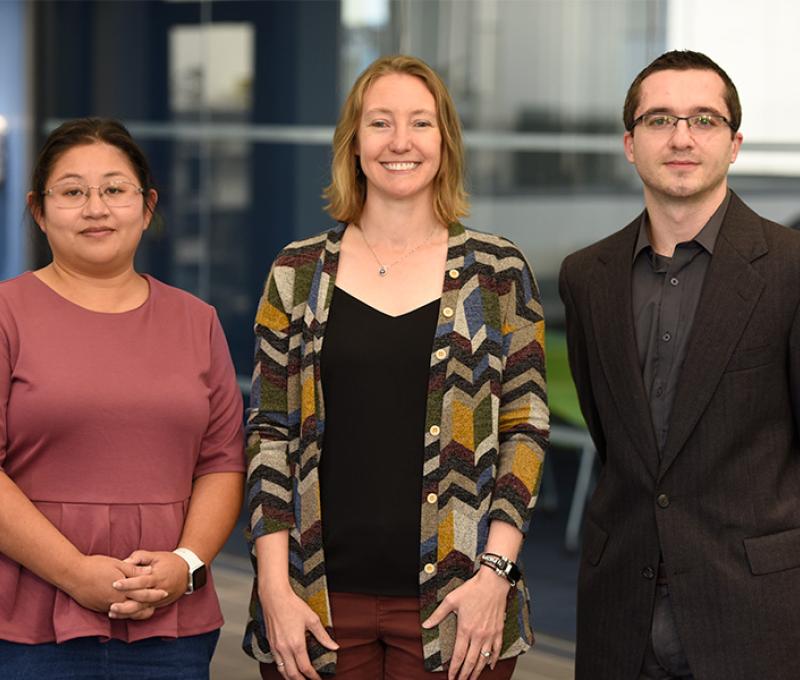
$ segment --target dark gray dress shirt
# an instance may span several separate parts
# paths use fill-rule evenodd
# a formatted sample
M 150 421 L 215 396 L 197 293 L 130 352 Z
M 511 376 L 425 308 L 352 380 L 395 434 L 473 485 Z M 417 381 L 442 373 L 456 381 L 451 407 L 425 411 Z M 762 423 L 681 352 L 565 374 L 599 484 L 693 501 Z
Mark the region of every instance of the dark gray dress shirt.
M 665 445 L 673 403 L 704 279 L 730 198 L 729 190 L 726 197 L 704 227 L 691 241 L 677 244 L 672 257 L 664 257 L 654 252 L 649 239 L 649 223 L 647 212 L 643 214 L 633 258 L 632 281 L 632 303 L 638 354 L 659 452 Z

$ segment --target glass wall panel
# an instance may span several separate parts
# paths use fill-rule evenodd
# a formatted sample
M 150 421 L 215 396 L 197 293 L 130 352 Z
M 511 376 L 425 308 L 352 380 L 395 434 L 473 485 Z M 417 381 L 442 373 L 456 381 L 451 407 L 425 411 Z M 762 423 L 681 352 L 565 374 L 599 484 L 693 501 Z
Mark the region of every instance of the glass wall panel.
M 422 57 L 441 73 L 455 98 L 465 132 L 472 211 L 467 225 L 509 236 L 525 251 L 537 272 L 547 313 L 552 403 L 557 425 L 580 422 L 563 353 L 562 308 L 555 289 L 559 265 L 567 253 L 606 235 L 634 219 L 642 207 L 640 181 L 622 153 L 621 110 L 627 87 L 637 72 L 654 57 L 673 46 L 708 50 L 738 82 L 744 105 L 745 146 L 731 183 L 758 212 L 783 222 L 800 221 L 800 138 L 790 112 L 797 109 L 797 60 L 791 60 L 799 9 L 788 0 L 773 0 L 771 14 L 758 5 L 746 12 L 729 12 L 728 2 L 709 0 L 701 6 L 679 0 L 224 0 L 40 1 L 29 5 L 34 20 L 35 76 L 32 80 L 37 145 L 51 128 L 66 118 L 91 115 L 118 117 L 126 123 L 150 156 L 159 187 L 162 226 L 151 229 L 140 252 L 138 267 L 212 302 L 222 319 L 243 386 L 251 373 L 252 319 L 270 262 L 285 243 L 331 227 L 320 193 L 329 180 L 330 144 L 340 105 L 356 76 L 378 55 L 405 52 Z M 538 515 L 536 537 L 559 554 L 536 577 L 548 579 L 539 613 L 544 631 L 570 638 L 575 559 L 562 557 L 563 526 Z M 577 459 L 553 456 L 540 505 L 565 508 L 573 494 Z M 749 51 L 728 36 L 742 34 L 747 21 L 755 27 Z M 45 246 L 39 242 L 37 261 L 45 259 Z
M 621 152 L 621 108 L 627 86 L 637 71 L 672 40 L 701 39 L 697 29 L 688 36 L 686 5 L 665 0 L 588 0 L 563 3 L 544 0 L 357 0 L 305 2 L 162 2 L 153 0 L 133 3 L 37 2 L 37 42 L 44 46 L 38 75 L 40 132 L 64 117 L 93 114 L 120 116 L 151 150 L 162 191 L 163 231 L 147 240 L 141 258 L 155 273 L 216 303 L 231 335 L 238 371 L 247 375 L 250 350 L 246 331 L 268 263 L 284 242 L 324 229 L 331 222 L 322 211 L 321 188 L 327 183 L 331 132 L 347 89 L 364 67 L 378 55 L 403 51 L 424 57 L 446 78 L 462 118 L 468 152 L 468 180 L 474 208 L 468 224 L 508 235 L 526 250 L 539 275 L 551 324 L 558 325 L 562 313 L 553 288 L 559 262 L 568 251 L 601 237 L 629 221 L 640 210 L 640 183 Z M 800 214 L 792 199 L 798 188 L 798 142 L 761 136 L 743 154 L 733 185 L 756 202 L 764 195 L 768 216 L 791 221 Z

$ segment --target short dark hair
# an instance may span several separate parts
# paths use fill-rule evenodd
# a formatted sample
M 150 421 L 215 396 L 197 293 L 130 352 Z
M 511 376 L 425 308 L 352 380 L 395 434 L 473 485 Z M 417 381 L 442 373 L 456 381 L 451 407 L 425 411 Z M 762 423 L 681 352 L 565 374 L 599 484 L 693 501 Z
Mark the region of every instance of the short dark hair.
M 32 174 L 31 185 L 31 209 L 44 214 L 44 199 L 43 194 L 55 164 L 62 155 L 74 147 L 98 143 L 104 143 L 115 147 L 122 151 L 130 162 L 142 189 L 145 200 L 145 210 L 153 210 L 147 199 L 151 189 L 155 188 L 149 164 L 145 155 L 124 125 L 117 120 L 106 118 L 79 118 L 64 122 L 50 133 L 37 157 Z
M 633 130 L 635 111 L 639 104 L 641 85 L 646 78 L 654 73 L 665 70 L 709 70 L 715 72 L 723 81 L 725 88 L 724 98 L 729 111 L 729 121 L 733 134 L 740 128 L 742 114 L 740 101 L 736 87 L 725 71 L 716 63 L 705 54 L 689 50 L 675 50 L 664 53 L 654 60 L 638 74 L 631 84 L 627 93 L 623 110 L 623 121 L 625 128 L 629 132 Z

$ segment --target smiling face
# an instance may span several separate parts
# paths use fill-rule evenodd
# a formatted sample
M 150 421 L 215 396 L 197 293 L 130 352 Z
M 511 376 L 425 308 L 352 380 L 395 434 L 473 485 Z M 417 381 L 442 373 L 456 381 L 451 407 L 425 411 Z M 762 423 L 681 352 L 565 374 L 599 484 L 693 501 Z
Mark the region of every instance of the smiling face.
M 51 196 L 45 195 L 42 205 L 43 210 L 38 210 L 30 194 L 28 200 L 35 220 L 46 236 L 56 263 L 73 270 L 88 273 L 115 273 L 132 267 L 134 256 L 143 233 L 149 225 L 156 199 L 155 191 L 151 191 L 147 198 L 150 209 L 146 208 L 144 195 L 135 193 L 129 206 L 110 208 L 100 197 L 96 188 L 91 188 L 87 202 L 79 207 L 66 208 L 57 206 Z M 46 189 L 69 182 L 95 187 L 111 181 L 125 180 L 138 187 L 140 183 L 126 154 L 115 146 L 103 143 L 90 143 L 72 147 L 63 153 L 55 163 L 45 185 Z
M 743 137 L 739 132 L 732 135 L 730 128 L 724 125 L 713 131 L 698 133 L 689 129 L 686 121 L 679 121 L 676 127 L 666 131 L 653 131 L 638 125 L 624 135 L 625 155 L 635 165 L 644 185 L 645 197 L 654 200 L 672 199 L 722 201 L 727 187 L 727 175 L 730 164 L 735 162 Z M 639 102 L 634 115 L 635 119 L 646 113 L 667 113 L 679 116 L 707 113 L 731 117 L 725 102 L 725 88 L 721 77 L 711 70 L 690 69 L 686 70 L 662 70 L 649 75 L 641 84 Z
M 356 152 L 359 157 L 361 168 L 367 180 L 367 200 L 423 200 L 433 204 L 433 184 L 440 167 L 442 138 L 438 123 L 435 99 L 421 79 L 410 75 L 394 73 L 380 77 L 372 83 L 365 93 L 361 118 L 356 139 Z

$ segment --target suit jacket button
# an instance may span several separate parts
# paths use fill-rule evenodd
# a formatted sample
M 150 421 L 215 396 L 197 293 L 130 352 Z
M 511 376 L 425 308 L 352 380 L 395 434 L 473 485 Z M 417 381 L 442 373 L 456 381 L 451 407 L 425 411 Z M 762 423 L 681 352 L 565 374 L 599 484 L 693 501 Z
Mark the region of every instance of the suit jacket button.
M 647 566 L 642 569 L 641 575 L 646 579 L 651 580 L 655 577 L 655 570 L 651 566 Z
M 670 501 L 668 495 L 661 493 L 657 498 L 657 504 L 662 508 L 666 508 L 670 505 Z

